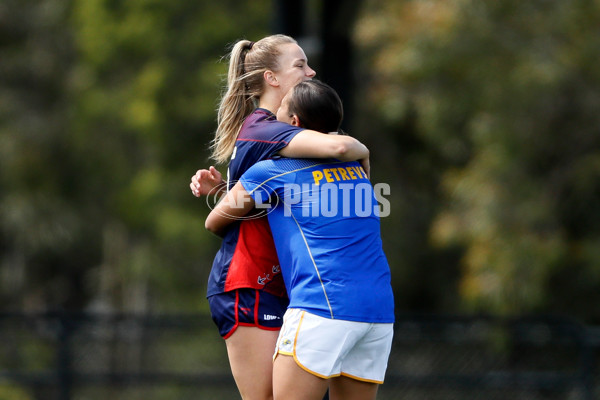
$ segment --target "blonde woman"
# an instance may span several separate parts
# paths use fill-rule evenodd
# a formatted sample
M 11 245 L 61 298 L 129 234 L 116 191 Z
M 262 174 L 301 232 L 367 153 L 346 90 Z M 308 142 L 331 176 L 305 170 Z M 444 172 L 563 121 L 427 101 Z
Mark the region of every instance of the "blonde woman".
M 283 35 L 272 35 L 255 42 L 244 40 L 238 41 L 231 50 L 226 93 L 222 97 L 218 113 L 218 126 L 212 146 L 212 158 L 218 163 L 228 162 L 227 188 L 232 187 L 245 171 L 257 162 L 277 156 L 304 158 L 335 158 L 343 161 L 358 160 L 368 172 L 368 149 L 353 137 L 328 135 L 277 121 L 275 115 L 290 88 L 315 76 L 315 71 L 310 68 L 305 53 L 293 38 Z M 272 355 L 288 301 L 270 229 L 265 217 L 240 221 L 231 225 L 225 233 L 222 244 L 215 258 L 209 279 L 207 294 L 213 319 L 226 343 L 231 369 L 242 399 L 272 399 Z M 199 170 L 192 178 L 190 188 L 195 196 L 206 195 L 223 184 L 221 175 L 213 166 L 206 170 Z

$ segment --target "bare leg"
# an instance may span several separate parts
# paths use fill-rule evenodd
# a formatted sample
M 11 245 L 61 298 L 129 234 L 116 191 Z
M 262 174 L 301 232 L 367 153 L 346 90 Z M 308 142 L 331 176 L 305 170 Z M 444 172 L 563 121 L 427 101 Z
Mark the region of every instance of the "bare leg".
M 278 354 L 273 364 L 273 388 L 275 400 L 322 400 L 327 391 L 329 380 L 323 379 L 311 374 L 300 367 L 291 356 Z
M 238 327 L 233 335 L 226 339 L 227 350 L 232 373 L 241 396 L 243 400 L 273 400 L 272 381 L 273 355 L 277 338 L 279 331 L 273 331 L 265 330 L 254 327 Z
M 375 383 L 366 382 L 353 379 L 343 376 L 330 379 L 330 386 L 329 391 L 331 400 L 372 400 L 376 399 L 377 392 L 379 385 Z

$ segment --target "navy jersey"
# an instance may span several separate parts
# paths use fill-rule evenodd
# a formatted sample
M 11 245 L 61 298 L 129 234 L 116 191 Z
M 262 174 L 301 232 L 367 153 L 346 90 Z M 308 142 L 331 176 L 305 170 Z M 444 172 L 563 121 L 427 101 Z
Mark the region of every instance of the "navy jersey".
M 229 189 L 237 182 L 245 171 L 257 162 L 271 158 L 280 150 L 288 144 L 295 135 L 304 129 L 287 124 L 276 120 L 275 115 L 266 109 L 257 108 L 251 115 L 246 118 L 238 136 L 228 169 Z
M 247 220 L 232 224 L 226 232 L 220 248 L 214 260 L 208 283 L 207 296 L 241 288 L 263 289 L 272 294 L 285 297 L 285 289 L 279 268 L 279 263 L 267 219 L 264 217 L 259 219 Z M 231 188 L 246 170 L 257 162 L 272 157 L 292 140 L 294 136 L 303 129 L 276 120 L 275 115 L 266 109 L 258 108 L 246 118 L 240 130 L 228 169 L 228 188 Z
M 242 176 L 241 183 L 254 199 L 258 206 L 266 209 L 271 206 L 268 216 L 290 302 L 289 307 L 302 309 L 322 317 L 362 322 L 389 323 L 394 322 L 394 304 L 389 266 L 383 250 L 380 234 L 379 207 L 369 180 L 358 162 L 289 159 L 281 158 L 257 163 Z

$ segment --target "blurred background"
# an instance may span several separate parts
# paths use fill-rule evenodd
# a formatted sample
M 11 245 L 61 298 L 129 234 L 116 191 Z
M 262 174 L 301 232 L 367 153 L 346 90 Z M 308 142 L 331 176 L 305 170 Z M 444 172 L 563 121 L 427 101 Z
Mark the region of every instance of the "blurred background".
M 600 397 L 600 197 L 600 8 L 599 0 L 305 0 L 301 1 L 115 0 L 1 0 L 0 5 L 0 399 L 236 399 L 237 394 L 228 369 L 225 348 L 209 315 L 205 292 L 208 273 L 221 240 L 204 230 L 207 203 L 192 196 L 188 184 L 196 170 L 210 165 L 208 147 L 216 125 L 216 109 L 227 69 L 226 54 L 237 39 L 257 40 L 272 33 L 286 33 L 299 40 L 319 78 L 337 89 L 345 105 L 344 129 L 371 148 L 372 182 L 390 184 L 391 215 L 381 219 L 384 247 L 391 266 L 398 318 L 388 377 L 380 392 L 380 399 L 592 399 Z

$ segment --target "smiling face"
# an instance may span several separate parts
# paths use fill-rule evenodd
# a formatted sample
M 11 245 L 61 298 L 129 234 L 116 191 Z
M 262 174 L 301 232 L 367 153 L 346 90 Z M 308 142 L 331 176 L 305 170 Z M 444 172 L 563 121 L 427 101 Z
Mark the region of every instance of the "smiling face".
M 280 46 L 281 55 L 278 58 L 279 70 L 273 73 L 278 81 L 281 93 L 285 95 L 292 87 L 301 82 L 312 79 L 317 74 L 313 69 L 309 67 L 307 58 L 301 47 L 294 43 L 287 43 Z

